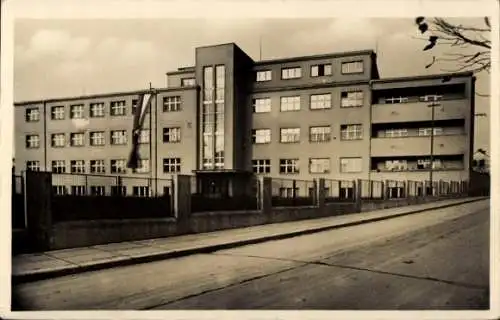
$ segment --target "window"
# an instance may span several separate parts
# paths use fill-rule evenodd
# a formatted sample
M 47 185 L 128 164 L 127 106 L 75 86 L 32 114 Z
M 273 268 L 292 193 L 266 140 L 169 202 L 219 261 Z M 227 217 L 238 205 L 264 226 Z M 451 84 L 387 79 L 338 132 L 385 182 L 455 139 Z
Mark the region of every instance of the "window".
M 362 172 L 362 158 L 340 158 L 340 172 L 345 173 L 351 173 Z
M 257 174 L 262 173 L 270 173 L 271 167 L 271 160 L 269 159 L 254 159 L 256 160 L 252 160 L 253 172 Z
M 65 195 L 67 194 L 67 190 L 66 186 L 58 185 L 54 185 L 53 187 L 52 185 L 52 190 L 55 195 Z
M 84 185 L 74 185 L 72 186 L 71 187 L 71 194 L 74 195 L 86 195 L 86 189 Z
M 403 137 L 407 137 L 408 135 L 408 130 L 406 129 L 387 129 L 385 132 L 385 137 L 390 138 Z
M 181 97 L 179 96 L 172 96 L 170 97 L 164 97 L 163 100 L 163 112 L 173 112 L 180 111 L 181 107 Z
M 51 146 L 54 147 L 64 147 L 66 144 L 66 137 L 64 133 L 58 133 L 56 134 L 52 134 L 51 137 Z
M 354 124 L 352 125 L 341 125 L 341 140 L 358 140 L 362 139 L 362 125 L 360 124 Z
M 25 121 L 28 122 L 38 122 L 40 119 L 40 113 L 39 108 L 35 107 L 33 108 L 27 108 L 25 111 Z
M 431 162 L 430 158 L 425 158 L 427 159 L 418 159 L 417 162 L 417 169 L 421 170 L 430 169 L 431 165 Z M 439 169 L 443 167 L 442 161 L 439 159 L 433 159 L 432 165 L 432 169 Z
M 432 133 L 432 128 L 419 128 L 418 131 L 418 136 L 430 136 Z M 434 130 L 433 134 L 436 135 L 442 135 L 443 133 L 443 128 L 435 127 L 434 126 Z
M 332 75 L 332 65 L 330 64 L 322 64 L 318 65 L 315 65 L 311 66 L 311 77 L 327 76 Z
M 70 169 L 71 173 L 85 173 L 85 164 L 84 160 L 71 160 L 70 163 Z
M 148 186 L 133 186 L 133 196 L 140 197 L 147 197 L 150 195 L 149 188 Z
M 252 143 L 257 144 L 261 144 L 270 143 L 271 141 L 271 130 L 269 129 L 255 129 L 253 130 L 252 131 Z
M 272 74 L 271 70 L 263 70 L 261 71 L 257 71 L 256 74 L 256 81 L 259 82 L 270 81 L 272 78 Z
M 358 73 L 362 73 L 364 72 L 364 68 L 363 61 L 354 61 L 352 62 L 346 62 L 342 63 L 341 70 L 342 74 L 349 74 Z
M 32 149 L 33 148 L 39 148 L 40 144 L 40 139 L 39 135 L 33 134 L 35 135 L 27 135 L 26 138 L 26 148 Z
M 123 145 L 127 143 L 127 138 L 126 131 L 124 130 L 114 130 L 116 131 L 111 131 L 111 144 L 114 145 Z
M 99 131 L 95 132 L 90 132 L 90 145 L 93 146 L 101 146 L 105 144 L 105 135 L 104 131 Z
M 176 143 L 181 142 L 181 128 L 179 127 L 170 127 L 168 128 L 164 128 L 163 131 L 163 142 L 166 143 Z
M 419 97 L 419 100 L 422 102 L 434 102 L 441 101 L 443 97 L 442 95 L 427 95 Z
M 183 87 L 190 86 L 194 86 L 196 85 L 196 81 L 195 78 L 184 78 L 182 79 L 181 80 L 181 86 Z
M 79 105 L 71 105 L 70 108 L 70 118 L 73 119 L 83 119 L 84 117 L 84 106 L 81 104 L 77 104 Z
M 283 143 L 296 143 L 300 141 L 300 128 L 283 128 L 281 129 L 280 130 L 280 142 Z
M 401 97 L 391 97 L 385 98 L 385 102 L 386 104 L 390 104 L 407 103 L 409 101 L 408 98 L 409 97 L 405 97 L 399 96 Z
M 317 95 L 311 95 L 310 98 L 310 109 L 314 110 L 319 109 L 330 109 L 331 107 L 331 94 L 319 94 Z
M 111 116 L 122 116 L 126 114 L 126 110 L 125 101 L 123 100 L 119 101 L 112 101 L 110 104 L 110 112 Z
M 215 70 L 216 72 L 216 81 L 215 85 L 216 89 L 216 98 L 215 96 L 216 103 L 219 103 L 224 102 L 225 90 L 225 66 L 223 65 L 218 65 Z
M 64 106 L 54 106 L 52 107 L 51 108 L 51 119 L 54 120 L 63 120 L 64 118 Z
M 127 194 L 126 187 L 127 186 L 111 186 L 111 195 L 116 196 L 125 196 Z
M 385 162 L 385 169 L 391 171 L 404 171 L 408 169 L 407 160 L 388 160 L 386 161 Z
M 300 172 L 299 167 L 299 159 L 280 159 L 280 174 L 296 174 Z
M 104 196 L 105 194 L 105 186 L 91 186 L 90 189 L 90 194 L 94 196 Z
M 26 167 L 27 171 L 40 171 L 40 162 L 38 161 L 27 161 L 26 163 Z
M 264 113 L 271 112 L 271 99 L 269 98 L 257 98 L 252 100 L 253 110 L 254 113 Z
M 330 159 L 328 158 L 311 158 L 309 164 L 309 172 L 312 173 L 329 173 L 330 171 Z
M 139 159 L 138 163 L 138 167 L 136 171 L 138 173 L 147 173 L 150 171 L 149 160 L 150 159 Z
M 52 161 L 52 172 L 55 173 L 65 173 L 66 171 L 66 165 L 64 160 L 56 160 Z
M 164 158 L 163 161 L 163 172 L 166 173 L 177 173 L 181 171 L 181 159 L 179 158 Z
M 138 143 L 141 144 L 146 144 L 150 143 L 150 129 L 141 129 L 139 133 Z
M 93 173 L 105 173 L 105 161 L 103 160 L 90 160 L 90 172 Z
M 104 103 L 91 103 L 90 106 L 90 117 L 104 117 L 105 113 Z
M 300 78 L 301 76 L 301 68 L 299 67 L 295 67 L 293 68 L 286 68 L 282 69 L 282 79 L 293 79 Z
M 352 91 L 350 92 L 341 92 L 341 106 L 342 108 L 355 107 L 362 107 L 364 103 L 364 95 L 363 91 Z
M 284 112 L 285 111 L 296 111 L 300 110 L 300 96 L 292 96 L 290 97 L 281 97 L 280 102 L 280 111 Z
M 319 126 L 317 127 L 310 127 L 310 131 L 309 136 L 310 142 L 329 142 L 331 139 L 331 127 L 329 126 Z
M 111 165 L 111 173 L 126 173 L 126 160 L 124 159 L 113 159 L 110 161 Z
M 70 133 L 70 145 L 73 146 L 83 146 L 84 144 L 84 133 Z

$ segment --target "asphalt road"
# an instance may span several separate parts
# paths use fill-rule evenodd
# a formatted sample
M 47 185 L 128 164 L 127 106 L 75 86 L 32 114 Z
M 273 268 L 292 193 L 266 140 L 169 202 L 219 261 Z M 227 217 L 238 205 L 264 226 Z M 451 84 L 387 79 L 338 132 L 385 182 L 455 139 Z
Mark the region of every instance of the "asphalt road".
M 284 240 L 274 241 L 206 254 L 202 254 L 144 264 L 92 272 L 23 284 L 13 288 L 16 299 L 24 310 L 153 309 L 251 309 L 392 310 L 410 310 L 489 309 L 489 201 L 482 201 L 373 223 L 333 230 Z

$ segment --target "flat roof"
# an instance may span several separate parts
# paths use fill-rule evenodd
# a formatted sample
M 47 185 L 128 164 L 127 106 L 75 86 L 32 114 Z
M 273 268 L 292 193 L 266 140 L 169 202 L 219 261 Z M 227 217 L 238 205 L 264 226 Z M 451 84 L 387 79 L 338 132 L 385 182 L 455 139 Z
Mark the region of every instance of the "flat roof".
M 332 58 L 352 56 L 365 55 L 372 55 L 376 56 L 376 53 L 372 50 L 362 50 L 358 51 L 351 51 L 322 54 L 301 56 L 284 58 L 271 59 L 265 60 L 255 61 L 255 66 L 272 64 L 277 63 L 281 63 L 301 61 L 308 60 L 316 60 Z
M 387 78 L 376 79 L 369 81 L 372 83 L 378 83 L 399 82 L 403 81 L 424 80 L 437 79 L 445 77 L 471 77 L 473 76 L 473 72 L 469 71 L 464 72 L 446 73 L 426 75 L 416 76 L 395 77 Z

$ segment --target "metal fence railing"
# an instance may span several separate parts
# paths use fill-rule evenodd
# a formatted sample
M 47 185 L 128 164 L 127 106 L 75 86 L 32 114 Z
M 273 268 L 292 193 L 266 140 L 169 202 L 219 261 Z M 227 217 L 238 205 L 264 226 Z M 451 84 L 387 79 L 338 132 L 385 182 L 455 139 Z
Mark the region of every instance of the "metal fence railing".
M 347 180 L 333 180 L 325 179 L 325 203 L 336 202 L 350 202 L 355 200 L 355 181 Z
M 276 207 L 291 206 L 301 206 L 314 205 L 317 191 L 316 190 L 317 187 L 315 181 L 292 179 L 272 178 L 272 206 Z

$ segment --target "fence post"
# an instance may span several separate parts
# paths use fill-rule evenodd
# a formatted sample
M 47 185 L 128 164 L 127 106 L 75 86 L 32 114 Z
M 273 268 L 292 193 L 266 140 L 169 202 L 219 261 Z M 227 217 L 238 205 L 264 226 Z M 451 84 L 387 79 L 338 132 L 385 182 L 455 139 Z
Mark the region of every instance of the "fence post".
M 270 216 L 272 211 L 272 178 L 270 177 L 261 177 L 260 182 L 261 187 L 260 188 L 260 194 L 259 198 L 261 202 L 260 205 L 261 212 L 263 215 Z
M 384 201 L 388 200 L 389 181 L 390 180 L 385 180 L 383 183 L 383 199 Z
M 40 172 L 26 171 L 26 207 L 28 231 L 33 245 L 36 251 L 46 251 L 51 249 L 53 244 L 52 225 L 53 220 L 52 213 L 52 175 L 48 172 Z
M 362 211 L 362 186 L 361 179 L 356 180 L 358 181 L 353 181 L 354 185 L 355 192 L 354 197 L 355 195 L 355 212 L 359 212 L 358 213 Z
M 326 194 L 325 185 L 325 179 L 323 178 L 319 178 L 315 186 L 316 186 L 316 204 L 321 212 L 323 212 L 325 207 L 325 198 Z
M 187 175 L 174 175 L 174 183 L 173 187 L 174 191 L 173 201 L 175 218 L 180 225 L 181 229 L 186 228 L 185 230 L 189 228 L 189 219 L 191 212 L 191 176 Z

